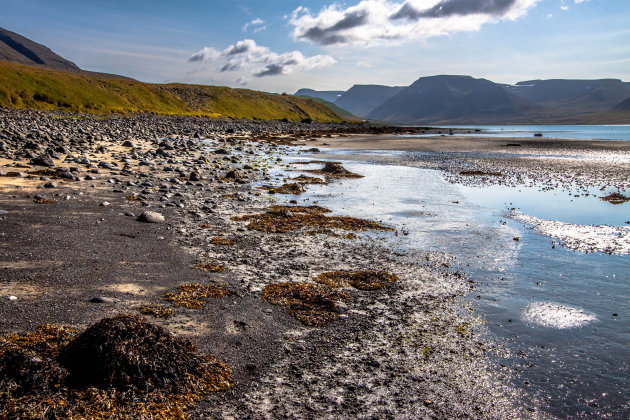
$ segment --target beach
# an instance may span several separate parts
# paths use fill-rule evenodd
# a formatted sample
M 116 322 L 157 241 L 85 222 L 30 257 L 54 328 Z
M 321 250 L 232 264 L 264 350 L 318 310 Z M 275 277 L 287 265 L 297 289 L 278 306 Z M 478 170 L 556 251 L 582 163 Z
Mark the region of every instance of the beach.
M 359 417 L 416 418 L 552 418 L 524 388 L 513 386 L 513 371 L 495 362 L 507 351 L 501 343 L 486 339 L 484 323 L 466 297 L 475 289 L 475 280 L 457 266 L 449 253 L 392 246 L 406 232 L 380 218 L 349 220 L 310 207 L 278 189 L 284 184 L 301 184 L 297 191 L 328 187 L 297 180 L 298 174 L 317 178 L 334 186 L 352 179 L 318 171 L 324 164 L 294 165 L 297 160 L 366 160 L 365 150 L 423 151 L 423 157 L 409 164 L 442 171 L 451 182 L 516 184 L 534 182 L 628 188 L 628 161 L 610 163 L 607 156 L 628 156 L 630 142 L 613 142 L 516 139 L 467 139 L 456 134 L 445 138 L 437 129 L 433 138 L 396 137 L 378 128 L 339 125 L 219 121 L 162 117 L 66 118 L 58 114 L 3 111 L 5 135 L 0 159 L 2 268 L 0 334 L 32 332 L 39 324 L 69 325 L 81 331 L 101 319 L 127 313 L 139 314 L 138 307 L 170 309 L 170 317 L 146 317 L 174 334 L 192 340 L 200 352 L 212 354 L 232 368 L 233 387 L 208 394 L 188 410 L 191 418 L 352 418 Z M 315 322 L 291 306 L 275 304 L 267 297 L 270 284 L 315 284 L 319 275 L 336 271 L 351 273 L 367 271 L 393 274 L 397 279 L 375 288 L 344 286 L 327 292 L 333 301 Z M 186 305 L 175 296 L 182 285 L 210 286 L 221 292 Z M 369 160 L 384 164 L 400 163 L 396 154 L 371 154 Z M 575 152 L 593 155 L 589 161 L 565 158 Z M 48 160 L 35 160 L 48 153 L 53 166 L 41 166 Z M 489 154 L 453 158 L 449 153 Z M 482 175 L 468 178 L 464 171 L 478 171 Z M 333 152 L 336 147 L 353 153 Z M 547 158 L 532 158 L 534 152 Z

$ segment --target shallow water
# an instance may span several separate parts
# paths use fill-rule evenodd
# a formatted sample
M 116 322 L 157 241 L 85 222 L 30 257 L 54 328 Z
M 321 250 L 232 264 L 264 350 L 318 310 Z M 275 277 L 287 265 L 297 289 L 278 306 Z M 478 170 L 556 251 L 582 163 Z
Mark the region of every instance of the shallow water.
M 630 141 L 630 125 L 465 125 L 463 126 L 448 126 L 454 128 L 467 129 L 472 131 L 465 135 L 469 136 L 498 137 L 500 138 L 517 137 L 534 137 L 535 132 L 543 135 L 543 138 L 566 139 L 599 140 L 617 140 Z M 482 132 L 475 132 L 475 130 L 482 130 Z
M 515 371 L 515 384 L 525 388 L 544 403 L 543 409 L 562 417 L 574 416 L 626 418 L 630 415 L 630 328 L 630 255 L 580 254 L 554 244 L 553 238 L 540 235 L 529 226 L 508 218 L 507 209 L 515 206 L 533 216 L 560 219 L 575 223 L 599 223 L 622 224 L 630 213 L 630 202 L 616 207 L 593 196 L 569 198 L 565 193 L 543 192 L 533 189 L 500 187 L 467 187 L 446 183 L 441 172 L 421 168 L 370 163 L 342 162 L 347 169 L 365 175 L 363 179 L 336 181 L 327 186 L 311 185 L 307 195 L 286 197 L 307 204 L 319 204 L 342 214 L 381 220 L 397 228 L 401 235 L 391 238 L 395 245 L 412 249 L 442 251 L 457 257 L 458 264 L 477 284 L 477 290 L 467 298 L 474 302 L 478 315 L 487 322 L 488 333 L 510 349 L 510 355 L 497 362 Z

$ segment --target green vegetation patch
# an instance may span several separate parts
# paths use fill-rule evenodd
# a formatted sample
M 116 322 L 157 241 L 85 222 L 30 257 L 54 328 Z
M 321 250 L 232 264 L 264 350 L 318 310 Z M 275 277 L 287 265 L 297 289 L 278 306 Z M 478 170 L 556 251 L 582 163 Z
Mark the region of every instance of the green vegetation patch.
M 122 315 L 99 321 L 80 334 L 75 329 L 53 325 L 42 325 L 34 332 L 0 337 L 0 418 L 18 418 L 119 419 L 123 418 L 154 419 L 183 418 L 192 405 L 209 392 L 227 389 L 233 385 L 230 367 L 210 355 L 199 354 L 191 341 L 174 336 L 163 328 L 134 315 Z

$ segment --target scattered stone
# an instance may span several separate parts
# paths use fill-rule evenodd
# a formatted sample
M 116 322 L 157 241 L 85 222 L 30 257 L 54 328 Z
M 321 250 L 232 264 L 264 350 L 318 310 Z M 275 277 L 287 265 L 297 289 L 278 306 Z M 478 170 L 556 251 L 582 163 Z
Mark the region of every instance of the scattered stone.
M 115 303 L 119 302 L 119 299 L 103 296 L 97 296 L 90 299 L 90 302 L 95 303 Z
M 53 167 L 56 165 L 50 155 L 46 154 L 41 154 L 31 160 L 31 164 L 40 166 Z
M 148 223 L 162 223 L 165 221 L 165 217 L 161 214 L 157 212 L 151 211 L 144 211 L 137 219 L 138 221 Z

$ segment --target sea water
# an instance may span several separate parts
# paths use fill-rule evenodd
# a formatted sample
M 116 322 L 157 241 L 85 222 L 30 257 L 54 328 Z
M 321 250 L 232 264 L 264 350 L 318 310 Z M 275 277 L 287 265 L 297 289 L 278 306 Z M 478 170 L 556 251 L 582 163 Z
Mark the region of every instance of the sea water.
M 598 200 L 597 195 L 575 198 L 552 191 L 494 186 L 472 187 L 448 183 L 439 171 L 415 167 L 343 160 L 344 167 L 366 177 L 332 182 L 328 186 L 310 185 L 308 194 L 292 197 L 304 204 L 317 204 L 331 209 L 337 214 L 380 220 L 398 229 L 403 234 L 389 239 L 397 246 L 413 249 L 445 252 L 456 257 L 458 269 L 463 269 L 476 283 L 476 290 L 466 298 L 473 302 L 478 316 L 487 323 L 487 335 L 510 350 L 504 358 L 496 360 L 497 365 L 513 370 L 514 384 L 525 389 L 540 401 L 542 409 L 565 418 L 574 416 L 627 418 L 630 414 L 630 255 L 586 254 L 563 248 L 556 241 L 509 217 L 515 207 L 532 216 L 572 223 L 623 225 L 630 217 L 630 202 L 617 206 Z
M 562 139 L 597 140 L 613 140 L 630 141 L 630 125 L 456 125 L 445 129 L 445 133 L 450 128 L 455 128 L 470 131 L 466 136 L 471 137 L 527 138 L 534 137 L 535 134 L 541 134 L 543 138 Z

